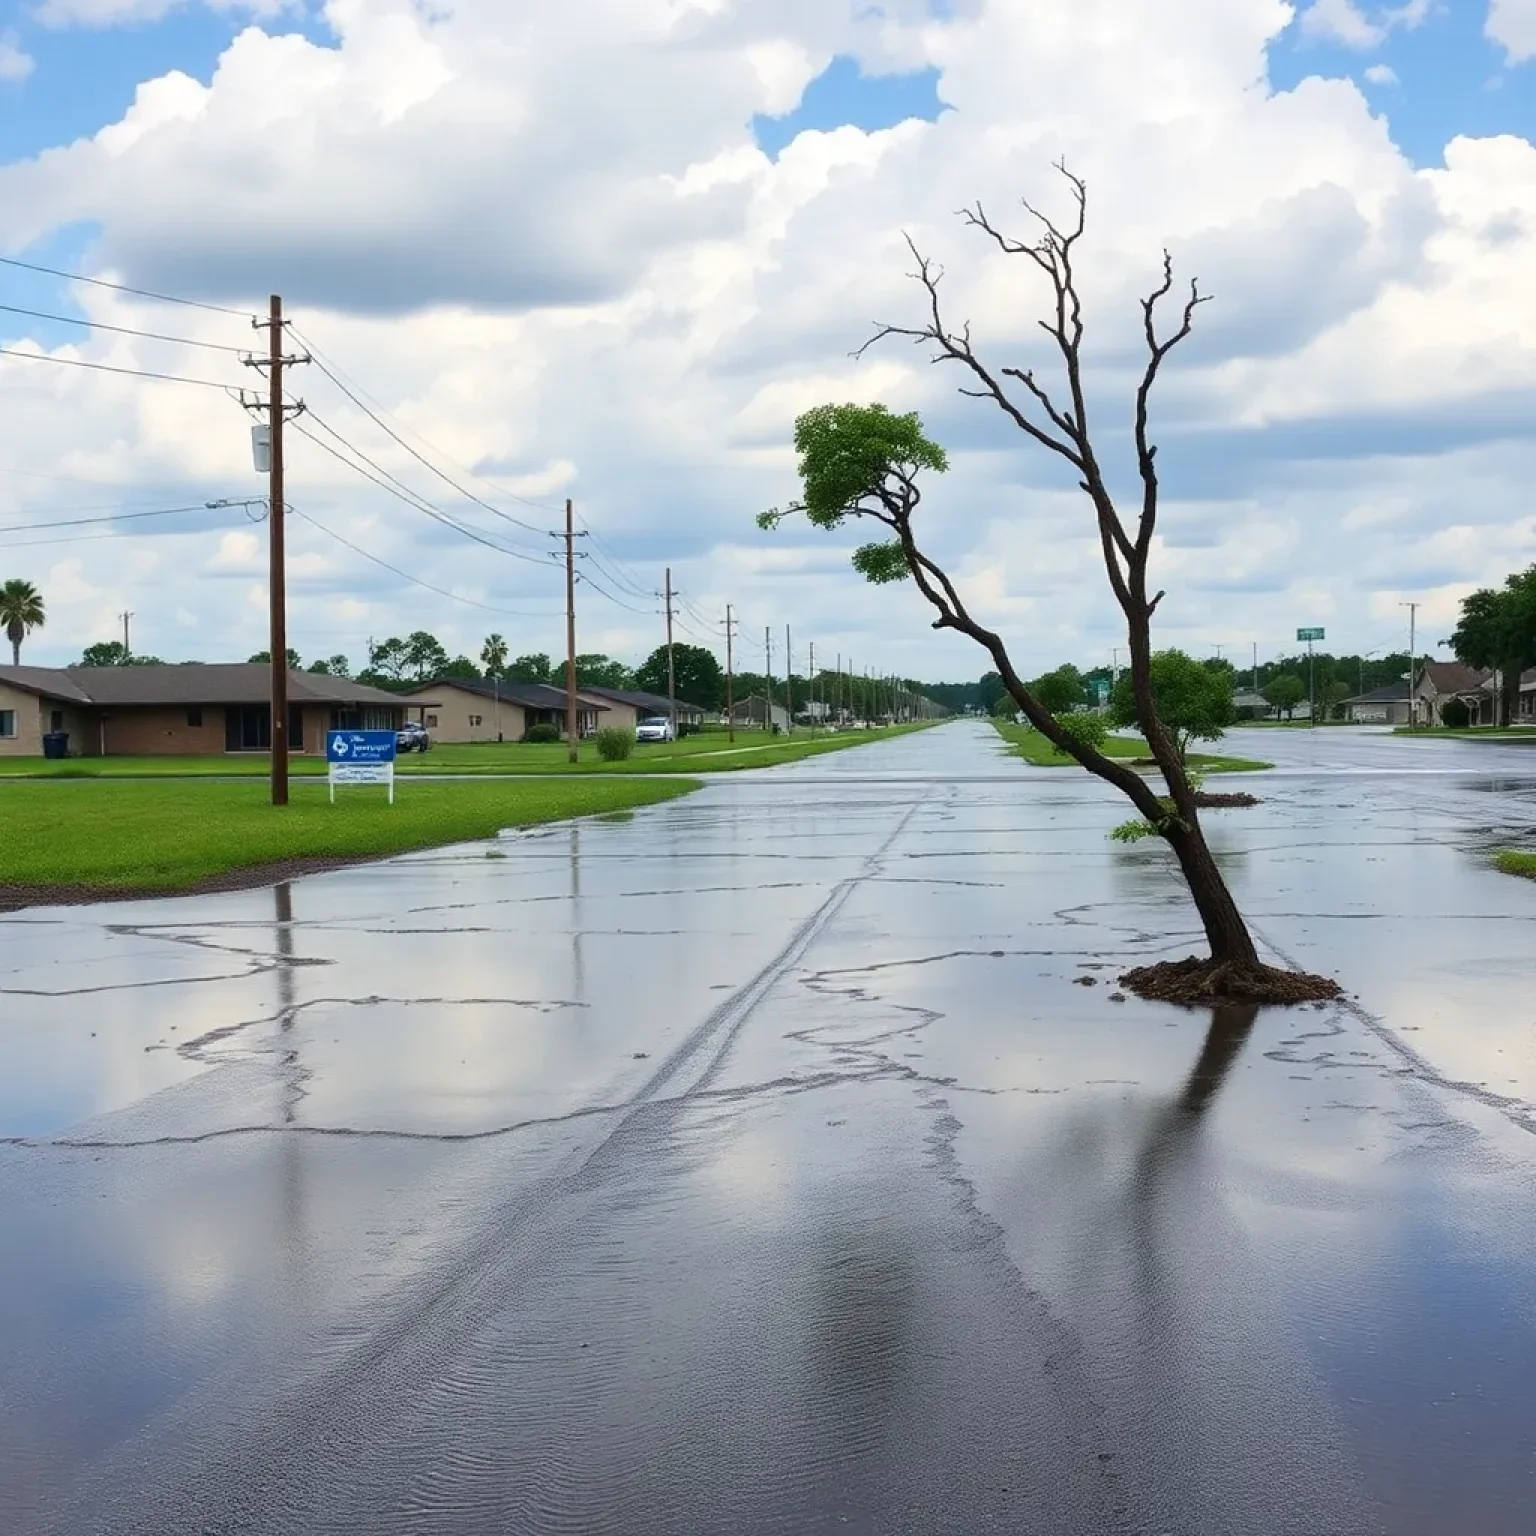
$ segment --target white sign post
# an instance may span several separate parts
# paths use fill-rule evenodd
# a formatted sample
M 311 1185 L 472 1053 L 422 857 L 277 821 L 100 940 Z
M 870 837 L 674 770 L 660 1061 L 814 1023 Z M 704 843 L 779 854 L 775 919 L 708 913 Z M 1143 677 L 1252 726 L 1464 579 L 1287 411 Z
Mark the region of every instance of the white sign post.
M 389 805 L 394 804 L 395 763 L 397 739 L 395 731 L 332 731 L 327 734 L 327 750 L 329 793 L 330 801 L 334 804 L 337 785 L 383 784 L 387 786 Z

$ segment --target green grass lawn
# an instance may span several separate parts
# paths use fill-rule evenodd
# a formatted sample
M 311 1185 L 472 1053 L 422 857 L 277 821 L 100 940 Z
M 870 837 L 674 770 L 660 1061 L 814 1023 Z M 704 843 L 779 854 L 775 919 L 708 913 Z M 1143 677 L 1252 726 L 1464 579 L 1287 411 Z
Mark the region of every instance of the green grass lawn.
M 1030 727 L 994 720 L 994 725 L 1016 755 L 1035 766 L 1061 766 L 1072 763 L 1073 759 L 1057 752 L 1053 744 L 1043 735 Z M 1267 762 L 1218 755 L 1190 752 L 1187 757 L 1188 766 L 1198 771 L 1209 773 L 1261 771 L 1274 766 Z M 1149 757 L 1149 748 L 1142 737 L 1111 735 L 1102 746 L 1103 755 L 1118 759 L 1140 759 Z
M 1527 852 L 1503 851 L 1495 857 L 1495 867 L 1505 873 L 1536 880 L 1536 853 Z
M 571 766 L 565 744 L 495 743 L 435 746 L 426 754 L 404 754 L 397 763 L 397 774 L 605 774 L 718 772 L 762 767 L 868 743 L 925 728 L 918 724 L 873 729 L 817 732 L 802 728 L 787 736 L 766 736 L 760 731 L 738 730 L 734 747 L 723 730 L 689 736 L 676 743 L 637 744 L 629 760 L 604 762 L 591 741 L 581 743 L 579 764 Z M 37 757 L 0 757 L 0 778 L 197 777 L 265 777 L 270 771 L 266 754 L 75 758 L 53 763 Z M 289 760 L 292 777 L 325 777 L 324 758 L 297 754 Z
M 1441 727 L 1418 727 L 1411 729 L 1405 726 L 1394 727 L 1392 734 L 1409 739 L 1437 739 L 1450 738 L 1468 740 L 1492 740 L 1506 742 L 1512 741 L 1536 745 L 1536 726 L 1451 728 Z
M 679 778 L 654 780 L 397 783 L 395 806 L 388 806 L 384 788 L 356 787 L 341 791 L 332 806 L 324 783 L 296 783 L 289 807 L 275 810 L 268 802 L 266 785 L 235 782 L 89 781 L 57 785 L 25 781 L 0 785 L 0 886 L 73 886 L 115 890 L 176 890 L 214 876 L 289 859 L 357 859 L 494 836 L 505 828 L 626 810 L 675 798 L 700 787 L 699 781 Z

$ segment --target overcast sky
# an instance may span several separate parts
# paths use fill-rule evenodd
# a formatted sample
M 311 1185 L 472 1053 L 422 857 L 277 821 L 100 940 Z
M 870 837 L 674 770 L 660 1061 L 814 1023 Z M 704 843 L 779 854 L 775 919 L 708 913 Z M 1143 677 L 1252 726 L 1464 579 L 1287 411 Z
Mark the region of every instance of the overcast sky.
M 352 444 L 475 540 L 379 488 L 299 436 L 290 447 L 290 639 L 308 660 L 418 627 L 473 655 L 494 628 L 518 651 L 563 649 L 563 584 L 548 537 L 569 494 L 587 527 L 578 645 L 637 660 L 662 638 L 662 568 L 681 589 L 682 638 L 714 638 L 727 602 L 742 619 L 741 665 L 760 666 L 764 626 L 804 647 L 930 680 L 976 677 L 986 660 L 967 640 L 933 633 L 915 591 L 865 586 L 846 564 L 851 536 L 754 528 L 753 513 L 794 496 L 793 417 L 824 400 L 879 400 L 920 413 L 954 460 L 925 502 L 925 535 L 1026 669 L 1107 659 L 1120 634 L 1083 499 L 1062 466 L 906 344 L 850 357 L 876 321 L 912 322 L 921 312 L 902 232 L 945 265 L 944 302 L 995 364 L 1040 364 L 1041 281 L 954 217 L 978 198 L 1010 232 L 1031 233 L 1019 197 L 1064 213 L 1058 157 L 1087 179 L 1091 203 L 1082 267 L 1101 448 L 1125 494 L 1141 294 L 1156 280 L 1162 245 L 1216 297 L 1167 374 L 1154 412 L 1167 500 L 1155 568 L 1160 642 L 1244 660 L 1291 649 L 1297 625 L 1325 625 L 1331 649 L 1402 646 L 1411 599 L 1428 642 L 1448 634 L 1460 595 L 1536 557 L 1536 0 L 1158 0 L 205 0 L 9 0 L 0 7 L 0 255 L 221 307 L 172 306 L 0 265 L 4 347 L 251 388 L 260 381 L 232 349 L 266 345 L 246 316 L 281 291 L 303 341 L 442 475 L 413 457 L 315 365 L 292 373 L 315 438 Z M 38 524 L 260 496 L 244 411 L 223 390 L 0 356 L 0 575 L 36 582 L 50 613 L 23 658 L 64 665 L 132 613 L 134 650 L 175 658 L 238 659 L 266 644 L 265 531 L 237 510 L 61 528 Z M 17 308 L 214 344 L 197 348 L 15 314 Z

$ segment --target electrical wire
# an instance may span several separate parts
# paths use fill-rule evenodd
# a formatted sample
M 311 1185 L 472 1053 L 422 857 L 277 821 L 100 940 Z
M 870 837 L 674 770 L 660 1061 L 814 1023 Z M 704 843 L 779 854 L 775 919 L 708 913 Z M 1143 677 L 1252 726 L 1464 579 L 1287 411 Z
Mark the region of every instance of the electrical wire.
M 0 257 L 0 264 L 95 286 L 160 302 L 167 303 L 250 319 L 256 319 L 252 311 L 232 308 L 136 288 L 81 274 L 61 270 L 9 257 Z
M 293 336 L 305 345 L 315 366 L 382 430 L 458 493 L 512 524 L 532 533 L 543 535 L 547 531 L 504 512 L 466 490 L 409 443 L 389 425 L 385 408 L 359 385 L 346 383 L 348 377 L 338 364 L 328 363 L 325 355 L 298 329 L 290 326 Z M 558 509 L 520 496 L 484 479 L 466 466 L 460 466 L 466 474 L 513 500 L 553 515 Z M 420 434 L 412 432 L 419 441 L 451 463 L 457 462 Z
M 310 418 L 370 468 L 355 463 L 296 423 L 289 423 L 296 432 L 360 475 L 441 524 L 490 549 L 547 569 L 549 561 L 498 543 L 472 528 L 457 521 L 411 490 L 338 433 L 311 411 Z
M 607 564 L 616 568 L 615 577 L 617 585 L 626 586 L 639 595 L 652 595 L 652 590 L 636 572 L 619 557 L 612 547 L 578 511 L 577 520 L 592 540 L 594 547 L 602 551 Z M 623 573 L 625 579 L 619 579 L 619 573 Z
M 507 610 L 464 597 L 421 580 L 348 539 L 309 514 L 295 508 L 291 510 L 292 515 L 301 518 L 342 545 L 414 585 L 454 601 L 506 617 L 531 618 L 548 618 L 562 616 L 557 613 Z
M 122 522 L 148 518 L 186 514 L 211 510 L 206 503 L 190 506 L 126 512 L 108 515 L 11 525 L 0 527 L 0 534 L 16 532 L 30 532 L 58 528 L 78 527 L 87 525 Z
M 654 615 L 655 610 L 646 610 L 634 607 L 603 587 L 592 578 L 590 571 L 578 573 L 577 580 L 620 608 L 629 612 L 649 617 Z
M 142 370 L 77 359 L 64 358 L 48 353 L 32 353 L 9 348 L 0 347 L 0 355 L 35 361 L 41 361 L 121 375 L 188 384 L 227 391 L 231 386 L 213 381 L 172 374 Z
M 81 318 L 57 315 L 0 303 L 0 311 L 88 329 L 147 339 L 244 356 L 250 355 L 252 349 L 152 332 Z

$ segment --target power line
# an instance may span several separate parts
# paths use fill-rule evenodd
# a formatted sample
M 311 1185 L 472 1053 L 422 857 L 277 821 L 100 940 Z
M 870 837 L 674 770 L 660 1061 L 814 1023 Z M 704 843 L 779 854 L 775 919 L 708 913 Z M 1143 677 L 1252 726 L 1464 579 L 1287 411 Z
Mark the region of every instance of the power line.
M 373 473 L 354 462 L 297 424 L 292 424 L 296 432 L 348 467 L 412 507 L 453 530 L 490 549 L 548 569 L 548 561 L 498 543 L 486 537 L 476 530 L 456 521 L 411 490 L 311 412 L 311 419 L 377 473 Z
M 543 618 L 558 617 L 555 613 L 507 610 L 473 600 L 426 582 L 372 553 L 319 521 L 310 514 L 291 508 L 293 515 L 301 518 L 349 549 L 412 584 L 454 601 L 503 616 L 523 618 Z
M 11 525 L 0 527 L 0 534 L 33 531 L 129 521 L 147 518 L 187 514 L 211 510 L 206 502 L 193 506 L 136 511 L 108 515 Z
M 35 361 L 41 361 L 121 375 L 188 384 L 217 389 L 228 393 L 230 386 L 218 382 L 179 375 L 142 370 L 78 359 L 65 358 L 49 353 L 31 353 L 9 348 L 0 347 L 0 355 Z
M 349 385 L 339 364 L 329 364 L 322 353 L 297 328 L 291 328 L 293 333 L 307 348 L 315 365 L 356 405 L 400 446 L 404 448 L 458 493 L 516 526 L 540 535 L 546 531 L 502 511 L 467 491 L 409 443 L 387 423 L 385 408 L 359 385 Z M 484 479 L 466 466 L 461 466 L 466 474 L 513 500 L 545 512 L 555 513 L 558 509 L 517 495 Z M 451 463 L 456 461 L 420 434 L 412 432 L 420 441 Z
M 637 608 L 623 600 L 594 580 L 589 570 L 578 574 L 578 581 L 588 586 L 611 603 L 629 612 L 644 616 L 650 616 L 655 611 Z
M 16 258 L 0 257 L 0 264 L 31 271 L 161 302 L 250 319 L 254 317 L 252 311 L 236 309 L 132 287 L 97 278 L 27 262 Z
M 250 355 L 250 349 L 237 347 L 231 345 L 157 333 L 80 318 L 57 315 L 0 303 L 0 312 L 17 314 L 52 322 L 112 333 L 245 356 Z

